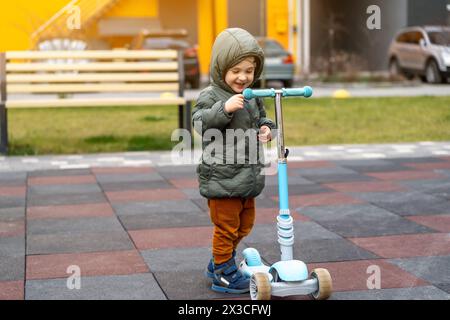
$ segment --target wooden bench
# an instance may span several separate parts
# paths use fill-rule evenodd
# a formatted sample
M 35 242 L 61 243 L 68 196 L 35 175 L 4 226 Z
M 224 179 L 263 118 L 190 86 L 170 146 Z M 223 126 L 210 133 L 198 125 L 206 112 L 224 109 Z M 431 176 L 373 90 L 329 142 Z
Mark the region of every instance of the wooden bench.
M 72 107 L 178 105 L 178 127 L 191 130 L 191 102 L 184 98 L 184 81 L 183 54 L 173 50 L 140 50 L 134 51 L 119 50 L 111 51 L 20 51 L 0 53 L 0 153 L 8 153 L 7 110 L 13 108 L 37 108 Z

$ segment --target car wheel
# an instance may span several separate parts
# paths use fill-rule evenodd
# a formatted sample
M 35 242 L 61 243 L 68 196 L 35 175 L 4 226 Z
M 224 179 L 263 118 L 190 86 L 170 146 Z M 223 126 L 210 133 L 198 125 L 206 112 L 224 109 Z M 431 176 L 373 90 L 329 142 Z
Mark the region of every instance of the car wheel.
M 427 64 L 425 72 L 426 81 L 429 83 L 435 84 L 440 83 L 443 81 L 443 78 L 440 73 L 436 62 L 435 60 L 430 60 Z
M 389 64 L 389 72 L 391 77 L 394 78 L 400 77 L 403 76 L 398 62 L 396 58 L 392 58 Z

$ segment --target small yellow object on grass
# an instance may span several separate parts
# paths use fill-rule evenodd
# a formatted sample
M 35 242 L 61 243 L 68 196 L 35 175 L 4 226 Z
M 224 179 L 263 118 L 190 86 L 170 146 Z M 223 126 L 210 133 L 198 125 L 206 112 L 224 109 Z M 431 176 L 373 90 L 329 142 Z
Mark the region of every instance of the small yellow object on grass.
M 343 99 L 348 98 L 350 98 L 351 97 L 350 92 L 344 89 L 340 89 L 333 92 L 333 98 Z

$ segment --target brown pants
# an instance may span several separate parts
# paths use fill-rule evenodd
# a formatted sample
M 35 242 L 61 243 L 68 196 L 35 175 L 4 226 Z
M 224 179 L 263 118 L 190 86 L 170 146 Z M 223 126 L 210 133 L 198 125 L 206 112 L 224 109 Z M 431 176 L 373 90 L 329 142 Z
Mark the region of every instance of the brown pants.
M 212 251 L 215 264 L 220 264 L 226 262 L 232 257 L 232 253 L 237 247 L 242 238 L 249 234 L 253 226 L 255 218 L 255 198 L 250 198 L 246 199 L 240 198 L 225 198 L 223 199 L 209 199 L 208 204 L 210 211 L 211 220 L 215 227 L 213 237 L 213 247 Z

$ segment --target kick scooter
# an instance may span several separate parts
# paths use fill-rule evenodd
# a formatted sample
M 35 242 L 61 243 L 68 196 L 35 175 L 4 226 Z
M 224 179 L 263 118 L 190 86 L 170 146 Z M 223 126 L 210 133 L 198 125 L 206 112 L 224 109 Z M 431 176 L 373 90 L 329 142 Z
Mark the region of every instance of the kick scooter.
M 248 248 L 243 251 L 244 260 L 240 264 L 240 268 L 243 273 L 250 277 L 250 294 L 252 300 L 269 300 L 271 296 L 284 297 L 292 295 L 310 295 L 315 299 L 320 300 L 327 299 L 332 293 L 332 280 L 329 271 L 322 268 L 314 269 L 309 276 L 307 267 L 304 262 L 293 259 L 294 232 L 293 225 L 293 219 L 290 214 L 288 199 L 288 188 L 287 159 L 289 151 L 284 144 L 282 109 L 282 97 L 296 96 L 311 97 L 313 88 L 307 86 L 303 88 L 282 89 L 278 90 L 270 89 L 253 90 L 249 88 L 245 89 L 243 93 L 245 100 L 256 98 L 273 97 L 275 101 L 275 112 L 277 131 L 279 211 L 277 219 L 278 241 L 281 251 L 281 260 L 269 267 L 263 264 L 258 251 L 253 248 Z

